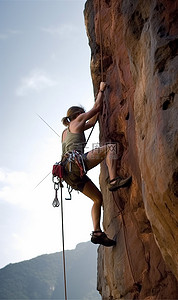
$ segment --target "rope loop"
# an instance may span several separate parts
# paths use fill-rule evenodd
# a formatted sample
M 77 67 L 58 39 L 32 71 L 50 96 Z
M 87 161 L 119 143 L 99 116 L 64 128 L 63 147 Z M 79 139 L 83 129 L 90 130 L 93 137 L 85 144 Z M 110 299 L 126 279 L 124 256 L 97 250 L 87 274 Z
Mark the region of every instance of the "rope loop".
M 103 64 L 103 44 L 102 37 L 101 22 L 101 4 L 100 0 L 98 0 L 98 4 L 99 18 L 99 31 L 100 47 L 100 63 L 101 71 L 100 69 L 101 73 L 101 79 L 102 83 L 104 81 L 104 77 Z
M 123 225 L 123 233 L 125 245 L 126 252 L 128 260 L 129 268 L 130 266 L 130 271 L 134 284 L 136 283 L 133 269 L 132 261 L 130 256 L 129 253 L 128 245 L 127 240 L 126 226 L 124 218 L 124 209 L 121 209 L 118 204 L 115 198 L 115 195 L 113 191 L 112 193 L 113 199 L 116 205 L 119 210 L 119 215 L 121 215 L 121 221 Z

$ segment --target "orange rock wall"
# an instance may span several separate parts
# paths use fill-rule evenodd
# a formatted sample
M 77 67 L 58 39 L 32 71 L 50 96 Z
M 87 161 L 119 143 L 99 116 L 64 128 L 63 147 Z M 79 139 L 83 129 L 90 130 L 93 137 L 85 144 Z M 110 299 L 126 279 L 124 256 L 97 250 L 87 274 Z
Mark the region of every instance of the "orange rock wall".
M 98 256 L 98 289 L 102 295 L 102 299 L 178 299 L 176 275 L 178 279 L 177 232 L 176 213 L 178 198 L 178 123 L 177 119 L 178 97 L 177 93 L 178 87 L 176 80 L 178 71 L 177 46 L 177 1 L 167 0 L 87 0 L 85 7 L 85 22 L 91 50 L 91 73 L 95 92 L 97 92 L 101 78 L 101 46 L 103 55 L 104 79 L 108 85 L 103 107 L 103 111 L 100 117 L 100 143 L 117 142 L 117 172 L 122 178 L 132 173 L 132 183 L 130 188 L 125 188 L 113 193 L 108 192 L 106 185 L 108 174 L 105 162 L 101 164 L 100 182 L 104 200 L 104 217 L 103 226 L 110 237 L 115 236 L 117 240 L 117 247 L 109 248 L 99 247 Z

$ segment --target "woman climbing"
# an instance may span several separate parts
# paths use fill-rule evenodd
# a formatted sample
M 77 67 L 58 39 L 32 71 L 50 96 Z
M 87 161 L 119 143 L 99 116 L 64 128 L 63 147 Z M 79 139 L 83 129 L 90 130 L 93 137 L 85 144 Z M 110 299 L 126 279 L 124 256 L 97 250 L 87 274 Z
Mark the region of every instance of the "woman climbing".
M 109 179 L 108 187 L 110 191 L 114 191 L 125 186 L 129 185 L 131 177 L 124 179 L 117 178 L 116 169 L 116 159 L 112 159 L 113 153 L 113 144 L 108 144 L 92 150 L 84 154 L 84 148 L 86 143 L 84 131 L 92 127 L 97 122 L 98 115 L 101 110 L 103 101 L 103 95 L 106 88 L 106 83 L 102 82 L 100 84 L 100 89 L 93 108 L 87 112 L 81 107 L 73 106 L 67 110 L 67 116 L 62 119 L 63 124 L 68 127 L 63 131 L 62 138 L 62 160 L 64 167 L 64 173 L 63 178 L 72 188 L 80 191 L 94 201 L 91 215 L 92 213 L 92 218 L 94 230 L 91 236 L 91 242 L 109 247 L 115 245 L 115 241 L 108 238 L 106 234 L 101 231 L 100 222 L 102 201 L 102 194 L 91 180 L 85 173 L 100 163 L 106 158 L 106 162 L 109 174 Z

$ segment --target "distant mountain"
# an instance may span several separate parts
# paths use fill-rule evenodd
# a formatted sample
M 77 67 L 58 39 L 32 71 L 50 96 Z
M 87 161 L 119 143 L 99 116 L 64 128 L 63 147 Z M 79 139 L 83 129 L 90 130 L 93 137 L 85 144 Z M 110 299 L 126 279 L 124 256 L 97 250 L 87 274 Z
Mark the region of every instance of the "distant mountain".
M 0 299 L 7 299 L 11 300 L 36 299 L 64 299 L 63 269 L 62 260 L 62 252 L 57 253 L 42 255 L 30 260 L 8 265 L 0 270 Z M 97 280 L 96 276 L 97 270 L 97 247 L 89 242 L 78 244 L 74 250 L 67 250 L 66 252 L 67 288 L 68 300 L 97 300 L 102 299 L 96 289 Z

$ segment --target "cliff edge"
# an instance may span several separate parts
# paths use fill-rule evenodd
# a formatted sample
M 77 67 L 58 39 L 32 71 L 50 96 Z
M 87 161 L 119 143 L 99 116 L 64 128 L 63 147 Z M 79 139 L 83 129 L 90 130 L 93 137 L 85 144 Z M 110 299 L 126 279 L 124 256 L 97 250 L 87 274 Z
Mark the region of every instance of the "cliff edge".
M 100 143 L 115 142 L 117 146 L 117 167 L 118 175 L 122 177 L 132 174 L 132 183 L 130 187 L 121 189 L 113 193 L 107 191 L 106 184 L 108 174 L 105 161 L 101 165 L 100 183 L 104 201 L 104 216 L 103 225 L 106 232 L 111 237 L 116 237 L 117 243 L 116 247 L 110 248 L 100 246 L 98 252 L 98 289 L 104 299 L 178 299 L 177 280 L 178 276 L 177 243 L 177 220 L 176 216 L 178 199 L 178 125 L 177 117 L 178 101 L 178 86 L 177 82 L 178 64 L 177 50 L 178 26 L 178 1 L 160 0 L 88 0 L 85 5 L 85 21 L 91 52 L 91 74 L 95 93 L 97 93 L 101 79 L 101 48 L 103 56 L 104 81 L 109 85 L 105 94 L 103 109 L 100 119 Z

